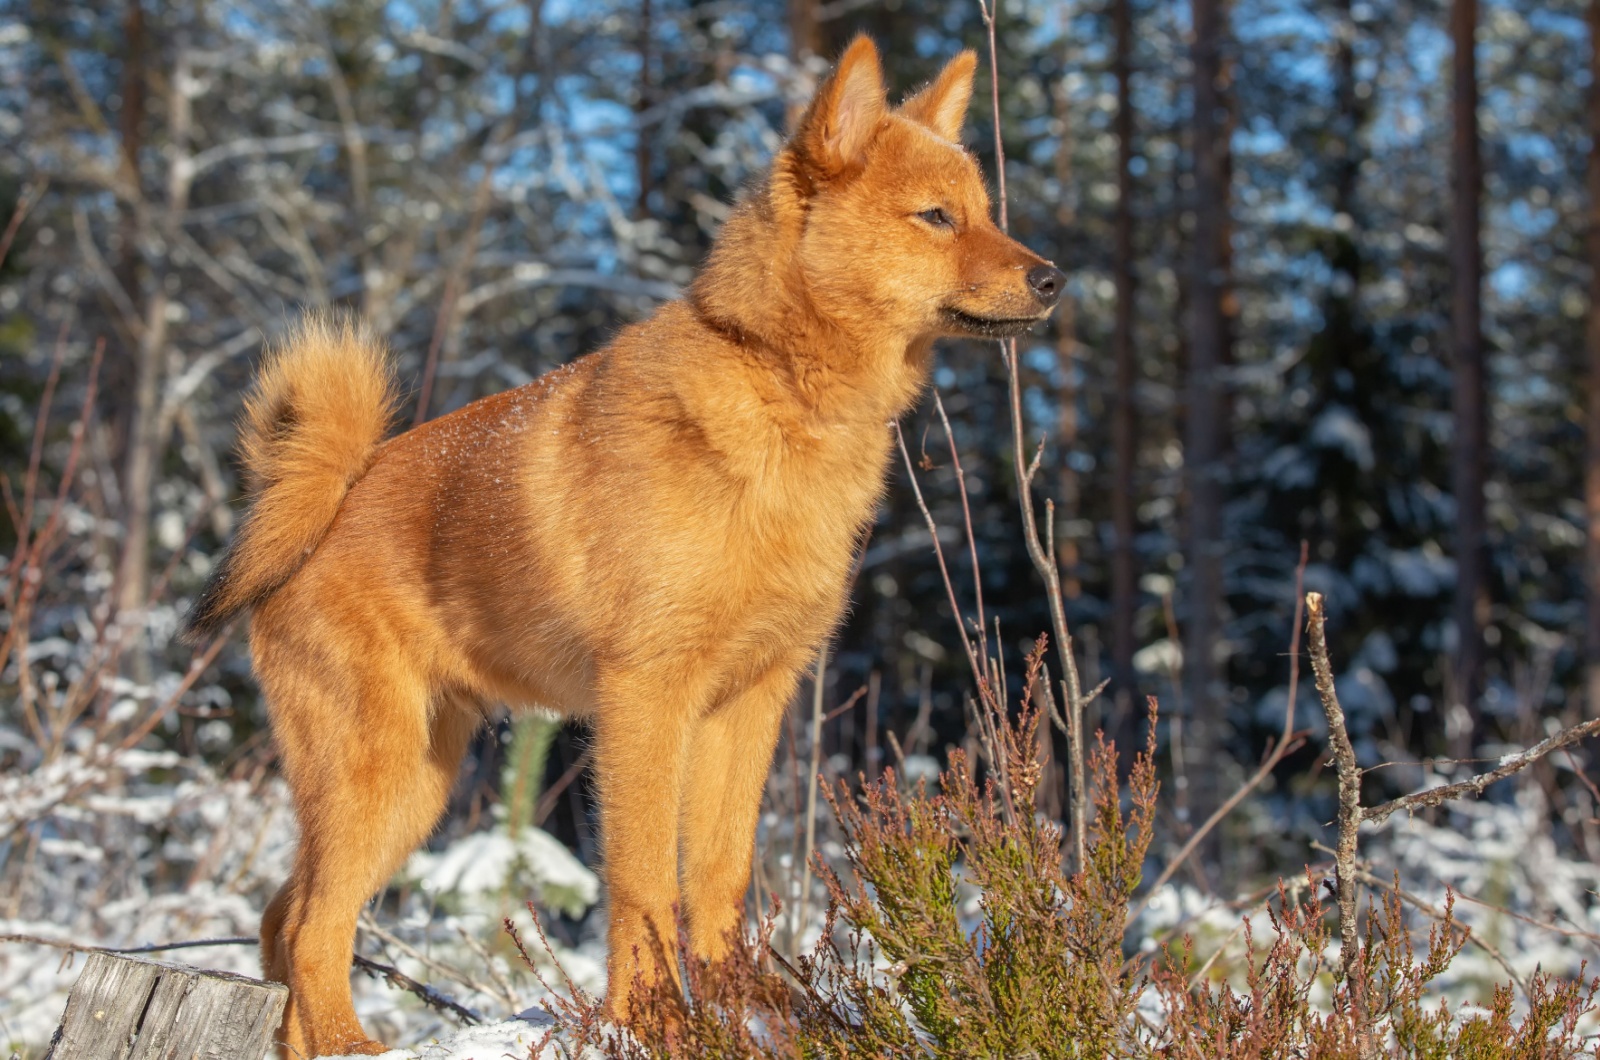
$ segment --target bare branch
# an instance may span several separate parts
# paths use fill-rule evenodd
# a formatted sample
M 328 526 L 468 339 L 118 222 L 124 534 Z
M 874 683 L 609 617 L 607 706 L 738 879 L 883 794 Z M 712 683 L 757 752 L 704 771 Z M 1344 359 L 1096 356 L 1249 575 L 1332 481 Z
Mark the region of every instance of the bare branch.
M 625 297 L 640 297 L 666 301 L 679 297 L 682 292 L 677 286 L 666 282 L 623 275 L 611 275 L 594 270 L 569 268 L 553 269 L 537 261 L 517 264 L 508 274 L 463 293 L 457 301 L 457 319 L 464 319 L 488 301 L 533 288 L 551 286 L 586 287 L 611 291 Z
M 985 685 L 984 676 L 974 646 L 960 617 L 961 612 L 943 553 L 937 526 L 925 502 L 915 473 L 915 469 L 897 421 L 894 426 L 896 437 L 918 505 L 928 526 L 932 542 L 950 603 L 975 680 L 981 690 Z
M 182 175 L 190 180 L 223 163 L 236 158 L 288 153 L 320 148 L 334 139 L 331 135 L 318 132 L 307 132 L 274 137 L 249 137 L 218 145 L 196 154 L 189 160 Z
M 1600 735 L 1600 719 L 1594 719 L 1568 728 L 1521 752 L 1503 757 L 1497 768 L 1463 781 L 1406 795 L 1381 805 L 1362 810 L 1361 821 L 1382 822 L 1396 812 L 1439 806 L 1444 802 L 1467 796 L 1477 796 L 1493 783 L 1512 776 L 1550 754 L 1588 737 Z
M 259 945 L 260 940 L 254 937 L 220 937 L 134 947 L 108 947 L 84 945 L 46 937 L 20 934 L 0 934 L 0 943 L 31 945 L 78 953 L 102 953 L 124 955 L 159 953 L 184 949 L 222 946 Z M 454 1016 L 470 1026 L 484 1023 L 481 1015 L 455 1001 L 429 985 L 419 982 L 392 966 L 355 954 L 351 965 L 418 997 L 427 1006 Z
M 812 882 L 813 878 L 812 861 L 815 845 L 816 808 L 822 738 L 824 689 L 829 653 L 826 642 L 819 652 L 814 671 L 811 721 L 810 725 L 809 774 L 806 810 L 804 855 L 802 860 L 803 882 L 795 919 L 791 921 L 790 950 L 795 951 L 810 915 Z
M 1089 805 L 1084 772 L 1084 699 L 1062 598 L 1061 579 L 1052 555 L 1046 551 L 1040 539 L 1030 485 L 1038 462 L 1031 469 L 1025 462 L 1024 427 L 1016 340 L 1001 343 L 1002 356 L 1007 370 L 1013 434 L 1013 454 L 1019 487 L 1018 492 L 1028 554 L 1045 588 L 1062 676 L 1068 743 L 1069 809 L 1074 857 L 1073 872 L 1082 868 L 1085 854 Z M 995 137 L 1000 229 L 1008 229 L 1008 210 L 1005 171 L 1005 157 L 1001 131 L 995 22 L 997 11 L 984 0 L 979 3 L 987 33 L 992 87 L 992 109 Z
M 15 237 L 27 215 L 43 196 L 48 185 L 48 180 L 36 189 L 31 186 L 25 187 L 18 198 L 12 216 L 0 236 L 0 265 L 5 262 Z
M 74 230 L 79 249 L 97 283 L 117 311 L 113 318 L 127 337 L 136 344 L 143 336 L 144 324 L 130 296 L 117 280 L 101 254 L 94 240 L 87 214 L 82 207 L 75 205 L 73 209 Z
M 1336 767 L 1339 788 L 1338 843 L 1336 854 L 1336 887 L 1340 918 L 1342 975 L 1352 1003 L 1357 1006 L 1357 1026 L 1362 1028 L 1358 1048 L 1363 1057 L 1374 1055 L 1374 1047 L 1359 1010 L 1363 1000 L 1360 989 L 1360 943 L 1357 921 L 1356 863 L 1359 826 L 1362 819 L 1360 800 L 1360 772 L 1338 700 L 1326 643 L 1323 597 L 1318 591 L 1305 594 L 1308 622 L 1309 650 L 1316 686 L 1328 722 L 1330 751 Z
M 958 484 L 969 547 L 976 598 L 977 626 L 980 631 L 984 631 L 987 625 L 983 599 L 981 571 L 964 471 L 950 424 L 940 394 L 935 389 L 934 396 L 935 407 L 946 435 Z

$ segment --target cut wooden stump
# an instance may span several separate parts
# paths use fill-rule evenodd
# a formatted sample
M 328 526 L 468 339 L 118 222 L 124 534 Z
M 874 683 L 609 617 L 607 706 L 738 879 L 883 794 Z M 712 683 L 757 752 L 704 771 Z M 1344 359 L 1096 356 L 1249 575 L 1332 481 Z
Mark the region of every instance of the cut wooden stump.
M 92 952 L 71 992 L 46 1060 L 262 1060 L 271 1046 L 287 999 L 287 987 L 242 976 L 103 952 Z

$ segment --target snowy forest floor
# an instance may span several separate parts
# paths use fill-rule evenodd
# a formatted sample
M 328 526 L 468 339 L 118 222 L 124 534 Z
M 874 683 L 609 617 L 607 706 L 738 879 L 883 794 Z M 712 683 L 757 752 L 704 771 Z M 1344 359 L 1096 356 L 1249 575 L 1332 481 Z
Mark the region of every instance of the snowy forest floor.
M 0 936 L 33 936 L 75 946 L 125 947 L 254 935 L 261 909 L 287 869 L 295 838 L 287 791 L 271 773 L 225 780 L 201 762 L 172 755 L 86 745 L 31 773 L 0 778 L 0 814 L 11 823 L 50 816 L 53 825 L 31 850 L 28 870 L 0 910 Z M 560 966 L 584 991 L 599 992 L 604 986 L 604 909 L 599 880 L 550 835 L 529 827 L 515 837 L 501 821 L 414 856 L 384 897 L 364 914 L 357 951 L 434 989 L 482 1020 L 473 1027 L 371 974 L 354 975 L 357 1008 L 369 1032 L 400 1049 L 389 1055 L 444 1060 L 524 1055 L 549 1029 L 546 989 L 523 963 L 502 925 L 505 916 L 530 929 L 526 899 L 539 906 Z M 1384 885 L 1397 873 L 1402 891 L 1423 903 L 1444 907 L 1448 888 L 1457 894 L 1456 917 L 1473 937 L 1435 986 L 1450 1001 L 1486 1004 L 1496 984 L 1526 980 L 1537 970 L 1565 977 L 1580 976 L 1600 944 L 1600 870 L 1561 855 L 1543 824 L 1547 812 L 1536 784 L 1506 785 L 1500 801 L 1463 802 L 1369 830 L 1363 846 L 1373 884 Z M 1175 882 L 1155 893 L 1129 935 L 1130 947 L 1149 953 L 1189 935 L 1199 961 L 1221 951 L 1208 976 L 1242 982 L 1245 918 L 1253 919 L 1257 950 L 1271 942 L 1265 912 L 1275 881 L 1262 880 L 1261 891 L 1223 899 Z M 27 1060 L 41 1057 L 81 963 L 57 947 L 0 941 L 0 1046 Z M 182 950 L 167 956 L 200 966 L 259 975 L 256 950 L 247 944 Z M 802 943 L 820 933 L 825 899 L 819 887 Z M 963 895 L 964 915 L 976 915 L 977 893 Z M 1410 920 L 1424 938 L 1432 921 L 1425 915 Z M 530 945 L 536 961 L 549 956 Z

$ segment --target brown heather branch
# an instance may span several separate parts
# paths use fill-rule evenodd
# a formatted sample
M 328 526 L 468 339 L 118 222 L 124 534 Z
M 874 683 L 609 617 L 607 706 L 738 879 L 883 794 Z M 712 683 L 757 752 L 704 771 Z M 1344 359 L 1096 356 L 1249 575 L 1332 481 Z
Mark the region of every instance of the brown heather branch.
M 44 582 L 43 571 L 60 525 L 66 497 L 73 483 L 92 420 L 99 370 L 103 359 L 104 339 L 96 342 L 90 365 L 82 412 L 72 428 L 72 440 L 52 509 L 41 531 L 29 541 L 26 529 L 19 527 L 17 552 L 7 567 L 8 583 L 14 586 L 21 584 L 15 599 L 4 601 L 14 617 L 12 623 L 0 645 L 0 670 L 4 667 L 19 639 L 27 636 L 27 616 Z M 25 501 L 22 517 L 25 523 L 31 521 L 32 511 L 31 501 Z M 37 479 L 39 465 L 30 457 L 30 479 Z M 36 482 L 30 482 L 24 485 L 28 496 L 33 497 Z
M 561 976 L 570 998 L 577 1001 L 583 998 L 583 993 L 560 962 L 544 931 L 540 917 L 532 901 L 527 901 L 526 905 L 542 947 L 550 958 L 553 966 Z M 544 979 L 543 975 L 528 953 L 511 917 L 502 917 L 502 925 L 522 960 L 548 994 L 554 997 L 560 997 Z
M 1194 852 L 1207 835 L 1241 803 L 1272 771 L 1289 753 L 1299 748 L 1304 741 L 1298 736 L 1275 743 L 1256 771 L 1225 800 L 1189 838 L 1163 870 L 1138 904 L 1129 913 L 1126 923 L 1131 924 L 1143 913 L 1152 897 L 1165 885 Z
M 1446 912 L 1403 889 L 1391 881 L 1385 881 L 1364 869 L 1357 869 L 1356 878 L 1367 886 L 1388 889 L 1424 914 L 1439 922 L 1445 922 Z M 1519 975 L 1509 961 L 1499 949 L 1478 934 L 1469 930 L 1467 934 L 1467 942 L 1478 947 L 1501 967 L 1513 983 L 1528 997 L 1530 984 Z

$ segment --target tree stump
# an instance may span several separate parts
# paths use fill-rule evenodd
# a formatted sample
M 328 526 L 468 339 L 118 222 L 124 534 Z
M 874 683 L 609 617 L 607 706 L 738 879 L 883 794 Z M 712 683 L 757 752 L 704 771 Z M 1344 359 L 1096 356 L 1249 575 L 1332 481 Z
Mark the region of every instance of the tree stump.
M 270 1047 L 287 1000 L 288 988 L 237 975 L 94 951 L 72 989 L 61 1021 L 45 1060 L 262 1060 Z

